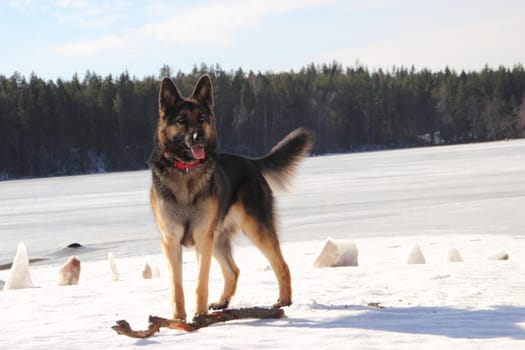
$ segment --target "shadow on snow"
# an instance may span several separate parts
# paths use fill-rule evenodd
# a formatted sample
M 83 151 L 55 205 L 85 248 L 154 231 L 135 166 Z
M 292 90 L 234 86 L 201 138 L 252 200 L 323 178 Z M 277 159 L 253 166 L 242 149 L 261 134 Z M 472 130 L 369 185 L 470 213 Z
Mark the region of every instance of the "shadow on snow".
M 525 327 L 518 324 L 525 323 L 525 307 L 505 306 L 495 306 L 490 309 L 482 310 L 464 309 L 444 307 L 410 307 L 402 308 L 398 307 L 379 309 L 368 307 L 344 305 L 331 305 L 315 304 L 310 307 L 315 310 L 338 311 L 338 317 L 321 321 L 290 317 L 286 319 L 286 324 L 280 324 L 275 327 L 308 328 L 350 328 L 394 332 L 412 334 L 423 334 L 443 336 L 452 338 L 477 339 L 504 338 L 525 339 Z M 348 315 L 341 316 L 341 314 L 348 310 Z M 266 326 L 273 326 L 269 322 Z

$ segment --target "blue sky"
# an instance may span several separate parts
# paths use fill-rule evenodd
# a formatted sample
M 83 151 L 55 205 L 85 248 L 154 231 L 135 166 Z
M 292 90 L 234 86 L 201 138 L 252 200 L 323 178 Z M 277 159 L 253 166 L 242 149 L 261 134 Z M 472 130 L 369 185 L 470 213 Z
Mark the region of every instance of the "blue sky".
M 447 66 L 457 70 L 479 70 L 486 64 L 496 69 L 499 65 L 510 67 L 525 60 L 525 1 L 445 0 L 428 1 L 406 0 L 339 1 L 335 0 L 204 0 L 184 1 L 12 0 L 0 0 L 0 73 L 8 76 L 17 71 L 28 77 L 31 71 L 46 79 L 69 78 L 76 72 L 82 77 L 87 70 L 103 75 L 121 73 L 125 70 L 139 78 L 150 75 L 158 75 L 161 65 L 168 64 L 175 71 L 189 72 L 195 64 L 218 64 L 227 70 L 280 71 L 297 70 L 310 63 L 327 63 L 336 60 L 347 66 L 355 65 L 357 60 L 372 69 L 404 65 L 439 70 Z

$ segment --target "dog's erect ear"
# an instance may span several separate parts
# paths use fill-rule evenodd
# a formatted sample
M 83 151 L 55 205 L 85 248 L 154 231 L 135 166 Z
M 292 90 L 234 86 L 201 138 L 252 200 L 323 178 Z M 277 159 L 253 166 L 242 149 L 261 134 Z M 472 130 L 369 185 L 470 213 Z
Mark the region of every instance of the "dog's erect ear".
M 177 88 L 173 82 L 170 78 L 164 78 L 161 83 L 159 94 L 159 109 L 162 111 L 166 111 L 166 109 L 172 106 L 179 101 L 183 99 L 180 94 Z
M 192 94 L 192 98 L 196 99 L 201 103 L 207 105 L 210 109 L 214 106 L 213 95 L 213 90 L 211 80 L 209 75 L 205 74 L 200 78 L 196 84 Z

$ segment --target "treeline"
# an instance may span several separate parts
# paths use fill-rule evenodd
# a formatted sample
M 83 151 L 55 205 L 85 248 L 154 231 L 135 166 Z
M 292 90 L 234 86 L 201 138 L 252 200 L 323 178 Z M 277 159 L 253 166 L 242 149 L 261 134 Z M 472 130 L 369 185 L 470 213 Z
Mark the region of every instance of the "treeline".
M 335 62 L 330 64 L 309 66 L 297 72 L 265 73 L 226 71 L 218 66 L 196 66 L 191 73 L 172 73 L 169 66 L 162 67 L 159 75 L 138 79 L 125 73 L 103 77 L 88 71 L 82 79 L 77 74 L 70 80 L 46 81 L 33 74 L 27 79 L 16 72 L 9 77 L 0 74 L 0 179 L 143 169 L 152 147 L 153 135 L 157 117 L 157 95 L 161 76 L 172 76 L 184 95 L 189 95 L 196 79 L 203 73 L 211 74 L 214 83 L 217 123 L 222 150 L 254 156 L 266 153 L 275 142 L 297 126 L 306 126 L 316 132 L 317 142 L 314 152 L 318 154 L 448 143 L 497 140 L 525 136 L 525 70 L 520 64 L 512 68 L 484 69 L 478 72 L 456 72 L 448 69 L 438 72 L 394 67 L 391 71 L 371 71 L 361 66 L 345 68 Z

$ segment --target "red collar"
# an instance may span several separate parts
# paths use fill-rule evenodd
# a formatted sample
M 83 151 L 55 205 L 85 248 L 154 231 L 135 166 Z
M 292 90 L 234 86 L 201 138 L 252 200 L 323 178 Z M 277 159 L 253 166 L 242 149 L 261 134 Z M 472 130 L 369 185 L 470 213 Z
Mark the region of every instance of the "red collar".
M 167 152 L 163 152 L 163 156 L 168 162 L 172 167 L 185 171 L 187 173 L 192 168 L 202 163 L 205 159 L 200 159 L 194 160 L 190 162 L 183 162 L 178 160 L 171 154 Z

